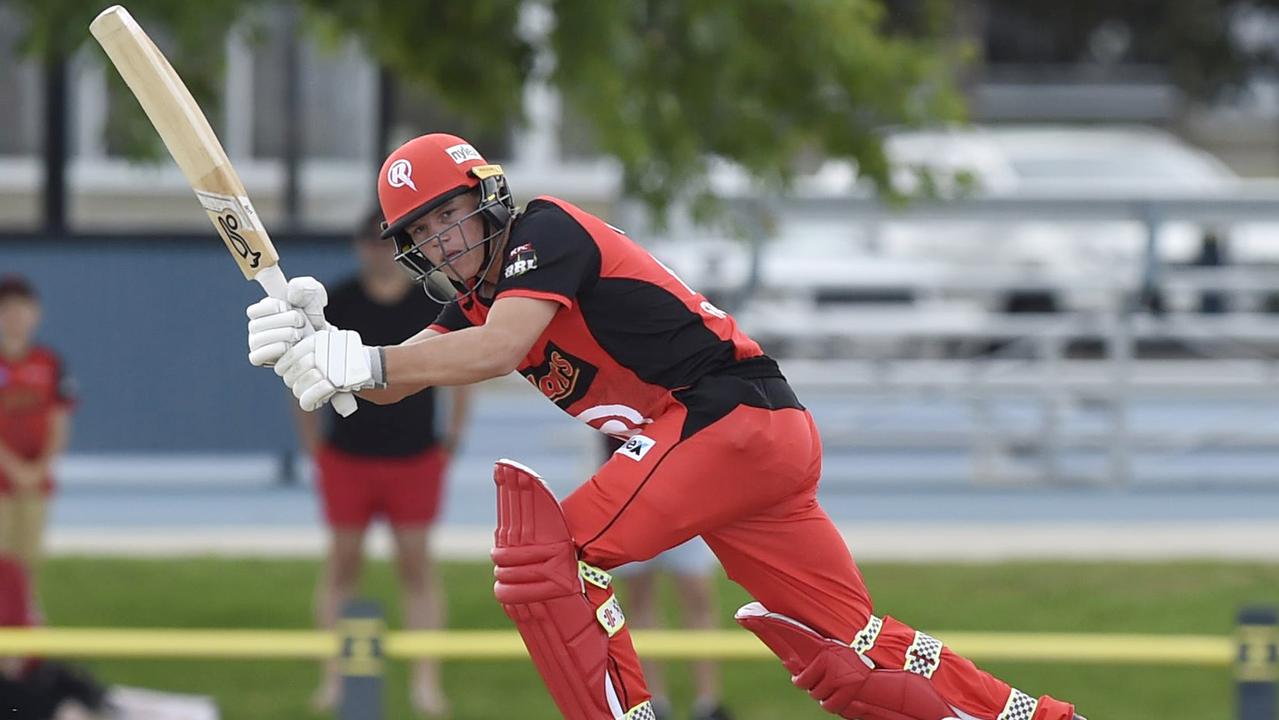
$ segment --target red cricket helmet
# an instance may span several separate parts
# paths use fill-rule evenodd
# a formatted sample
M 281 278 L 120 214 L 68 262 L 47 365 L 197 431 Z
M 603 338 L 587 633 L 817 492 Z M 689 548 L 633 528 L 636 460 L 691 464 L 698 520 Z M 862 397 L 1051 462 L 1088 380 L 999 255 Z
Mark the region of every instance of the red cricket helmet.
M 415 244 L 406 231 L 412 223 L 454 197 L 478 189 L 480 201 L 476 211 L 486 222 L 485 237 L 479 242 L 467 245 L 465 252 L 483 248 L 486 255 L 481 276 L 487 271 L 496 255 L 489 246 L 491 241 L 499 236 L 517 213 L 502 167 L 487 162 L 466 140 L 450 134 L 432 133 L 415 138 L 398 147 L 385 161 L 379 174 L 378 187 L 379 200 L 386 223 L 382 236 L 396 241 L 396 260 L 431 292 L 432 284 L 427 282 L 429 274 L 440 269 L 430 264 L 422 250 L 423 246 L 438 240 L 439 233 Z M 475 287 L 461 287 L 454 283 L 459 293 L 472 293 Z

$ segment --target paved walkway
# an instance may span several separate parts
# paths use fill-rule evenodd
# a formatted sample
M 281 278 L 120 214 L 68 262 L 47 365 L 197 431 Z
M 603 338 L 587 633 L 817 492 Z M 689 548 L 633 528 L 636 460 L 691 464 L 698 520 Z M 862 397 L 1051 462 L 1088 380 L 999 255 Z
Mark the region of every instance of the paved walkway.
M 1279 562 L 1279 492 L 1040 490 L 893 492 L 825 490 L 821 498 L 859 558 L 870 560 L 982 560 L 1012 558 L 1242 558 Z M 306 488 L 211 488 L 163 491 L 151 488 L 71 488 L 59 498 L 53 513 L 50 548 L 53 553 L 308 555 L 318 554 L 324 545 L 314 495 Z M 481 558 L 488 552 L 495 512 L 489 482 L 455 482 L 447 493 L 436 542 L 439 552 L 448 557 Z M 370 548 L 376 553 L 386 553 L 386 538 L 376 534 Z

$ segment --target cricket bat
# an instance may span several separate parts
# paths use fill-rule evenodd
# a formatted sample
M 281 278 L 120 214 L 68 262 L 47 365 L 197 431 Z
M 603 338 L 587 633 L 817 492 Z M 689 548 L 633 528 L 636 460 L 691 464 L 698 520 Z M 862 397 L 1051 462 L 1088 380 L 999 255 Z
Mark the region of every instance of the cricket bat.
M 270 297 L 286 300 L 287 280 L 279 266 L 279 256 L 249 199 L 246 190 L 202 111 L 168 61 L 125 8 L 116 4 L 102 12 L 90 23 L 90 30 L 139 102 L 182 172 L 246 279 L 257 281 Z M 333 397 L 332 405 L 343 417 L 354 413 L 357 407 L 354 397 L 344 393 Z

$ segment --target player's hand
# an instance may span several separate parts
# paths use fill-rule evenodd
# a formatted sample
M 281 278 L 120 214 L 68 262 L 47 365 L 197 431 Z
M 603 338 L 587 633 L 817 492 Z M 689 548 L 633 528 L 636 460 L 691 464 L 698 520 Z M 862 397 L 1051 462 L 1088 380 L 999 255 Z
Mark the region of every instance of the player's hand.
M 381 361 L 378 348 L 365 346 L 358 332 L 342 330 L 324 330 L 305 338 L 293 345 L 276 363 L 275 371 L 292 391 L 304 411 L 310 412 L 319 408 L 339 392 L 353 392 L 383 385 Z
M 287 302 L 267 297 L 247 307 L 249 360 L 255 366 L 272 366 L 295 344 L 303 338 L 308 320 L 304 312 Z
M 269 366 L 275 364 L 286 351 L 306 335 L 306 324 L 317 330 L 333 329 L 326 321 L 323 311 L 327 303 L 327 292 L 322 284 L 310 277 L 298 277 L 288 281 L 288 302 L 270 298 L 265 298 L 249 306 L 245 312 L 248 317 L 249 361 L 256 366 Z
M 324 315 L 324 309 L 327 305 L 327 292 L 322 283 L 312 277 L 303 276 L 290 279 L 288 283 L 287 301 L 295 308 L 301 310 L 314 330 L 319 331 L 333 328 L 328 324 Z

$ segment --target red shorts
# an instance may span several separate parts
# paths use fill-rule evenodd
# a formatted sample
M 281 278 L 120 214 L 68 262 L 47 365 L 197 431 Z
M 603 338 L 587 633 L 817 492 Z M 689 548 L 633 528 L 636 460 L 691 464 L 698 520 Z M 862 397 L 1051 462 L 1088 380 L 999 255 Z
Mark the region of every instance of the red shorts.
M 317 479 L 327 523 L 333 527 L 364 529 L 376 515 L 383 515 L 393 526 L 428 525 L 434 521 L 438 512 L 447 457 L 442 450 L 435 448 L 408 457 L 384 457 L 351 455 L 326 445 L 316 455 Z

